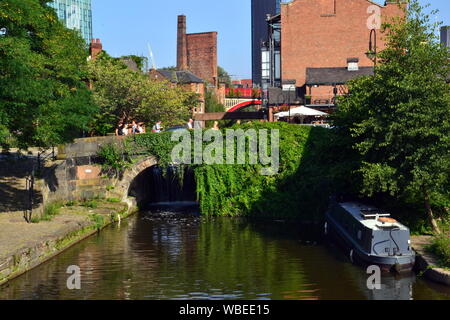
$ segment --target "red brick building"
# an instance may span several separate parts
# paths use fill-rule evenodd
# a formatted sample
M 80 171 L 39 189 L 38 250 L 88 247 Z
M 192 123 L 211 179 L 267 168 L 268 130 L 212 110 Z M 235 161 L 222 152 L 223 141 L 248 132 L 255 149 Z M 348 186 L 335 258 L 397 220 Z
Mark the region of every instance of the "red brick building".
M 192 110 L 193 115 L 197 114 L 201 114 L 205 112 L 205 85 L 204 81 L 192 73 L 188 71 L 159 70 L 151 69 L 149 73 L 150 80 L 161 81 L 167 81 L 171 87 L 180 87 L 187 91 L 193 92 L 199 95 L 198 105 L 194 106 Z
M 367 57 L 371 29 L 376 25 L 381 26 L 382 22 L 397 16 L 401 16 L 403 12 L 396 1 L 387 1 L 383 6 L 368 0 L 295 0 L 289 3 L 282 3 L 280 15 L 274 16 L 270 20 L 281 24 L 281 58 L 280 71 L 282 83 L 294 83 L 300 96 L 310 98 L 312 104 L 331 104 L 337 87 L 342 86 L 349 80 L 358 76 L 372 74 L 374 62 Z M 383 50 L 385 44 L 381 30 L 377 30 L 377 51 Z
M 243 89 L 253 88 L 253 83 L 252 79 L 244 79 L 240 80 L 233 80 L 232 82 L 232 86 L 236 88 L 245 88 Z
M 194 33 L 190 34 L 186 34 L 186 18 L 184 15 L 178 16 L 177 60 L 177 70 L 187 70 L 204 80 L 214 87 L 218 87 L 218 79 L 217 44 L 217 32 Z

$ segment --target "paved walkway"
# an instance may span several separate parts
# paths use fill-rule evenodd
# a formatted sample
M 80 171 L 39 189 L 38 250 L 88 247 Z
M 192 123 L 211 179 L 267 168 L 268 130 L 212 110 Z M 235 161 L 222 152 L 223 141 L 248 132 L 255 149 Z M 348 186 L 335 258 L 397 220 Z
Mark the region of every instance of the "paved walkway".
M 21 213 L 17 212 L 0 214 L 0 285 L 11 278 L 31 269 L 56 254 L 94 232 L 97 228 L 97 223 L 92 218 L 92 214 L 104 216 L 102 227 L 114 221 L 112 217 L 120 213 L 127 217 L 128 213 L 128 205 L 123 203 L 110 203 L 106 201 L 98 201 L 98 207 L 94 209 L 78 206 L 60 208 L 60 214 L 53 217 L 51 221 L 42 221 L 38 223 L 26 223 Z
M 11 256 L 28 248 L 32 248 L 43 242 L 50 240 L 55 240 L 65 235 L 82 228 L 90 223 L 88 216 L 84 214 L 74 214 L 70 212 L 55 216 L 51 221 L 44 221 L 37 223 L 26 223 L 21 213 L 14 213 L 0 214 L 0 263 L 5 258 Z

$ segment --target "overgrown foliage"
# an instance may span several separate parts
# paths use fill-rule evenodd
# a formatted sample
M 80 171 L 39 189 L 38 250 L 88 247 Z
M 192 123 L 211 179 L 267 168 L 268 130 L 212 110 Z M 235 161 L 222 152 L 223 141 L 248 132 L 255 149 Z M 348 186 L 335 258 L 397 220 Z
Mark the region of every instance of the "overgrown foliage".
M 362 186 L 359 192 L 368 196 L 391 198 L 400 203 L 421 204 L 434 230 L 439 232 L 433 208 L 445 215 L 450 205 L 450 91 L 446 80 L 450 72 L 450 55 L 447 49 L 442 47 L 434 34 L 435 26 L 431 24 L 429 16 L 423 13 L 423 9 L 416 0 L 411 0 L 405 12 L 405 17 L 384 25 L 387 47 L 378 56 L 379 62 L 374 76 L 356 79 L 349 84 L 350 94 L 339 100 L 339 109 L 334 118 L 341 145 L 348 162 L 347 167 L 354 171 L 353 186 Z
M 195 168 L 197 191 L 202 213 L 208 215 L 218 215 L 272 217 L 284 217 L 299 218 L 305 220 L 319 220 L 327 207 L 329 197 L 333 191 L 333 173 L 330 165 L 332 158 L 327 149 L 330 138 L 331 132 L 325 129 L 291 125 L 284 123 L 268 123 L 252 122 L 233 128 L 250 129 L 271 129 L 280 130 L 280 170 L 278 175 L 272 176 L 264 176 L 260 174 L 261 165 L 246 164 L 242 165 L 202 165 Z
M 96 110 L 85 82 L 88 52 L 85 41 L 81 37 L 78 32 L 67 29 L 59 22 L 54 10 L 46 4 L 50 1 L 34 0 L 1 0 L 0 5 L 0 72 L 0 144 L 7 145 L 9 136 L 14 135 L 19 147 L 37 146 L 43 148 L 70 141 L 85 129 Z
M 197 192 L 203 214 L 210 215 L 244 215 L 303 218 L 309 220 L 320 219 L 328 203 L 328 199 L 335 188 L 341 188 L 334 183 L 335 174 L 333 165 L 335 157 L 330 151 L 329 143 L 333 132 L 322 128 L 314 128 L 291 125 L 284 123 L 268 123 L 252 122 L 241 126 L 235 125 L 233 129 L 256 129 L 271 129 L 280 130 L 280 173 L 275 176 L 262 176 L 259 171 L 263 166 L 259 164 L 209 165 L 191 165 L 195 173 L 197 185 Z M 124 159 L 123 150 L 127 150 L 127 156 L 152 155 L 158 159 L 159 165 L 164 167 L 171 163 L 172 150 L 178 142 L 171 141 L 171 132 L 166 132 L 159 134 L 153 133 L 133 136 L 127 139 L 128 148 L 115 148 L 109 145 L 106 149 L 115 149 L 102 154 L 103 158 L 110 157 L 106 164 L 113 169 L 124 167 Z M 131 163 L 130 157 L 126 162 Z
M 216 96 L 213 91 L 209 90 L 206 90 L 205 95 L 205 112 L 208 113 L 214 113 L 225 112 L 226 110 L 224 105 L 219 102 Z M 229 121 L 225 121 L 221 120 L 223 121 L 219 121 L 220 127 L 227 126 Z M 206 127 L 212 127 L 214 123 L 214 121 L 206 121 Z
M 232 82 L 231 80 L 231 76 L 229 74 L 223 67 L 219 66 L 218 67 L 218 75 L 219 81 L 220 83 L 224 83 L 228 86 L 230 86 Z
M 129 153 L 126 148 L 126 144 L 113 143 L 111 144 L 107 144 L 100 147 L 97 155 L 101 158 L 103 171 L 106 175 L 120 177 L 123 171 L 129 167 L 132 162 Z

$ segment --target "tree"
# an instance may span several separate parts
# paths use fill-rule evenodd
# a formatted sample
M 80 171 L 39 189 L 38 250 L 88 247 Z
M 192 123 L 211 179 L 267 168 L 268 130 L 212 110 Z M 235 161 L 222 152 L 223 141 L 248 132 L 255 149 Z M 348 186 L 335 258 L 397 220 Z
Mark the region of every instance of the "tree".
M 178 70 L 177 67 L 173 66 L 168 66 L 170 67 L 164 67 L 159 69 L 159 70 L 172 71 L 176 71 Z
M 225 70 L 225 69 L 219 66 L 218 67 L 218 75 L 219 81 L 220 83 L 224 83 L 229 87 L 231 84 L 231 76 Z
M 449 204 L 450 142 L 450 100 L 449 85 L 445 82 L 450 71 L 449 52 L 439 44 L 434 33 L 435 27 L 430 22 L 429 16 L 424 13 L 417 0 L 411 0 L 405 11 L 405 16 L 384 25 L 387 47 L 379 55 L 379 65 L 374 76 L 361 78 L 351 82 L 349 86 L 350 94 L 339 101 L 339 110 L 335 116 L 335 123 L 342 138 L 349 142 L 358 155 L 361 163 L 357 171 L 362 180 L 363 186 L 362 192 L 370 196 L 376 193 L 388 193 L 393 196 L 420 199 L 424 206 L 428 218 L 435 232 L 440 233 L 432 208 L 433 200 L 440 199 Z
M 205 112 L 208 113 L 225 112 L 225 106 L 219 102 L 213 91 L 209 90 L 208 89 L 205 93 Z
M 216 96 L 213 91 L 209 90 L 206 90 L 205 95 L 205 112 L 208 113 L 216 113 L 225 112 L 225 106 L 219 102 Z M 206 121 L 206 126 L 211 128 L 214 122 L 214 121 Z M 219 122 L 220 124 L 222 128 L 226 123 L 222 121 Z
M 100 112 L 96 115 L 95 120 L 92 124 L 92 131 L 96 133 L 105 134 L 112 131 L 119 121 L 129 121 L 133 119 L 149 123 L 153 123 L 159 120 L 163 121 L 166 125 L 173 125 L 184 123 L 189 117 L 193 108 L 197 103 L 198 97 L 195 93 L 171 86 L 168 82 L 150 80 L 147 75 L 128 69 L 122 62 L 110 57 L 103 51 L 96 60 L 89 62 L 89 77 L 93 85 L 93 96 L 95 101 L 100 107 Z
M 5 137 L 11 134 L 16 138 L 20 147 L 36 146 L 44 148 L 61 143 L 68 142 L 79 135 L 86 127 L 96 109 L 92 101 L 90 93 L 84 81 L 88 54 L 85 42 L 77 32 L 67 29 L 59 22 L 53 9 L 43 0 L 1 0 L 0 5 L 0 29 L 5 30 L 0 35 L 0 143 L 6 145 Z

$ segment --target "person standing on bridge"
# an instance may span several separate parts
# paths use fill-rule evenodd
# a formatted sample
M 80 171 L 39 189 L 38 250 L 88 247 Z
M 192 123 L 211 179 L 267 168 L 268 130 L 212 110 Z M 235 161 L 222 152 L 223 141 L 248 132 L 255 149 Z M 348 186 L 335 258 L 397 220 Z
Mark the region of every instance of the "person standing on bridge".
M 163 122 L 159 121 L 153 126 L 152 132 L 156 133 L 160 133 L 163 129 L 163 126 L 162 128 L 161 123 Z
M 212 130 L 220 130 L 219 126 L 219 122 L 217 121 L 215 121 L 213 126 Z
M 193 119 L 189 119 L 188 124 L 187 122 L 187 127 L 189 130 L 193 130 L 194 128 L 194 121 Z
M 116 128 L 115 132 L 116 136 L 123 136 L 124 134 L 124 126 L 122 122 L 120 122 Z

